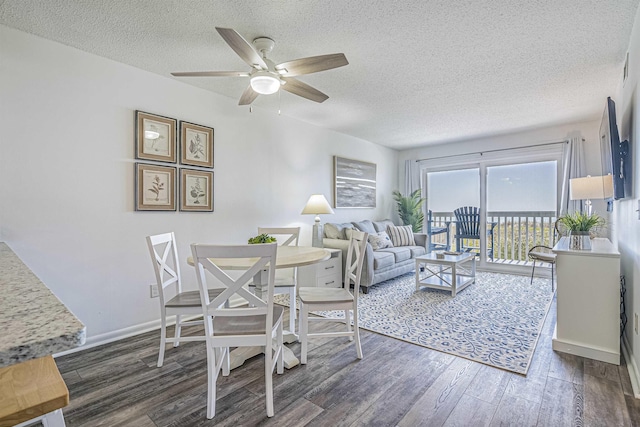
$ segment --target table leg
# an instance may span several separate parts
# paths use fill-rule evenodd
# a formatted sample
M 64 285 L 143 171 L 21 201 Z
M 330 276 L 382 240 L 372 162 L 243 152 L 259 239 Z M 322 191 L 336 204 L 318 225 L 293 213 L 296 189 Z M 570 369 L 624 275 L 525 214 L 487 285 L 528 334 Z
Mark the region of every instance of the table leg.
M 456 287 L 457 283 L 456 272 L 456 263 L 454 262 L 452 266 L 452 278 L 451 289 L 452 297 L 455 297 L 456 295 Z

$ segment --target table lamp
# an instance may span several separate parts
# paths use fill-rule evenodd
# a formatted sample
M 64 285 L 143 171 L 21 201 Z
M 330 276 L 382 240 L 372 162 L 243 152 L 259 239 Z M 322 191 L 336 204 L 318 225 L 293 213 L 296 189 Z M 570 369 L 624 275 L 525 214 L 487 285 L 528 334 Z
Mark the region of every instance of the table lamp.
M 320 222 L 319 214 L 333 214 L 334 212 L 323 194 L 315 194 L 310 197 L 301 213 L 302 214 L 311 214 L 316 215 L 315 219 L 315 223 L 313 227 L 312 246 L 322 248 L 323 244 L 322 236 L 323 234 L 323 228 Z
M 607 199 L 613 197 L 613 182 L 612 175 L 598 176 L 589 176 L 586 177 L 570 179 L 570 200 L 586 200 L 587 213 L 590 217 L 592 213 L 592 207 L 591 200 L 600 199 Z

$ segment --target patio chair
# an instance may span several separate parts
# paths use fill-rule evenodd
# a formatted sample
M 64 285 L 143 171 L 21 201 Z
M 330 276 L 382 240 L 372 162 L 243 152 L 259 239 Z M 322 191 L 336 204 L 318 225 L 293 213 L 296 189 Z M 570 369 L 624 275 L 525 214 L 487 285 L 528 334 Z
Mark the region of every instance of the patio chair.
M 533 265 L 531 279 L 531 283 L 532 285 L 536 265 L 536 261 L 547 263 L 551 265 L 551 274 L 552 292 L 555 292 L 554 279 L 554 271 L 556 260 L 556 254 L 552 252 L 552 247 L 544 245 L 536 245 L 529 249 L 528 256 L 533 261 Z M 555 223 L 554 228 L 554 232 L 552 246 L 555 245 L 558 238 L 566 235 L 566 233 L 558 218 Z
M 476 207 L 466 206 L 455 209 L 454 214 L 456 218 L 456 233 L 455 235 L 457 251 L 468 252 L 472 252 L 480 246 L 480 209 Z M 491 246 L 487 246 L 487 250 L 488 258 L 493 259 L 493 231 L 498 222 L 488 222 L 486 232 L 487 238 L 491 238 Z M 473 246 L 465 245 L 465 240 L 478 240 L 478 246 Z
M 434 227 L 433 214 L 431 210 L 428 210 L 427 224 L 428 246 L 427 250 L 430 252 L 436 250 L 450 250 L 450 227 L 451 221 L 445 221 L 445 227 Z M 442 234 L 446 234 L 446 243 L 437 242 L 433 242 L 433 236 Z

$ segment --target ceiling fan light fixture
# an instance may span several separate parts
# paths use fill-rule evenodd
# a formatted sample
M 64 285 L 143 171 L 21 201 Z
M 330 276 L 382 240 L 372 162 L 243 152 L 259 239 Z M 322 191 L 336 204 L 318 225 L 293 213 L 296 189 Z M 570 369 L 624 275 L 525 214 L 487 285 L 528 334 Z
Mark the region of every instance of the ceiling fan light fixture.
M 254 91 L 260 94 L 266 95 L 271 94 L 277 92 L 281 84 L 280 80 L 271 73 L 263 71 L 260 71 L 253 74 L 250 81 L 250 85 Z

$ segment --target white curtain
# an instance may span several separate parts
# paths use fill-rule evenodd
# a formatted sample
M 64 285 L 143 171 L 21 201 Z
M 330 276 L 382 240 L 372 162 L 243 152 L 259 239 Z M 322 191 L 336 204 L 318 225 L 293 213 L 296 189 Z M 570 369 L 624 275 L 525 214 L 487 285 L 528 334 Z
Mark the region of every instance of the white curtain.
M 408 196 L 414 191 L 420 188 L 419 177 L 419 168 L 417 162 L 414 160 L 405 160 L 405 195 Z
M 562 188 L 560 196 L 558 199 L 560 204 L 558 210 L 560 216 L 582 210 L 582 200 L 569 200 L 570 184 L 570 179 L 585 176 L 585 165 L 583 141 L 581 137 L 577 136 L 570 139 L 563 147 L 562 168 Z

